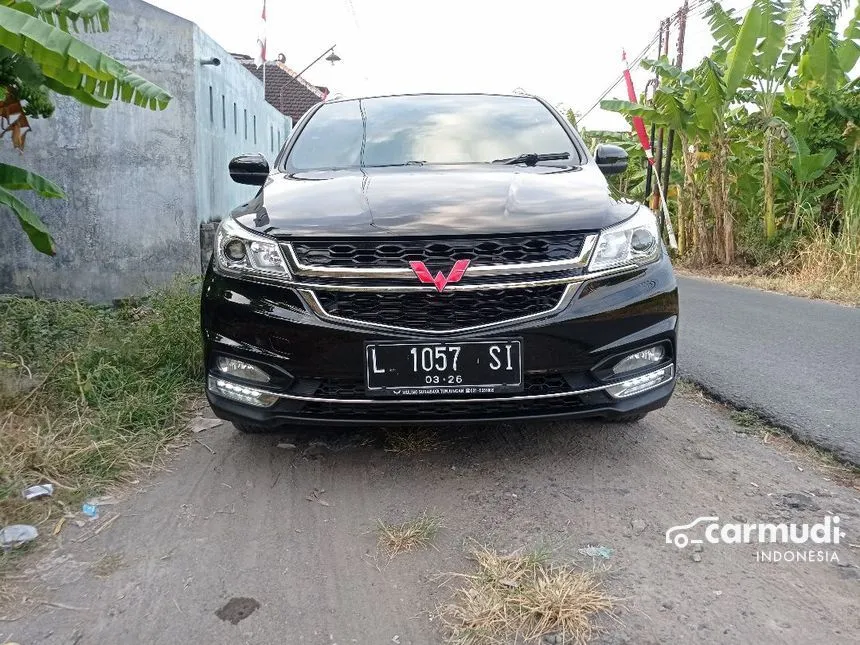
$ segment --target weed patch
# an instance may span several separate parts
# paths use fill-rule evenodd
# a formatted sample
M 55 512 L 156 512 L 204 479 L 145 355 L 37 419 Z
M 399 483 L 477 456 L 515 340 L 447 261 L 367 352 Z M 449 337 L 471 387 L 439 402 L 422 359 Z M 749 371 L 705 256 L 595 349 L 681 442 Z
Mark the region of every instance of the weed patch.
M 389 559 L 393 559 L 398 554 L 418 549 L 426 548 L 431 545 L 442 525 L 441 517 L 434 515 L 429 515 L 426 511 L 418 517 L 399 524 L 388 524 L 380 520 L 378 522 L 377 538 L 379 548 L 388 555 Z
M 386 433 L 385 451 L 399 454 L 410 455 L 436 451 L 444 446 L 437 433 L 431 429 L 420 427 L 414 428 L 405 428 L 393 430 Z
M 860 306 L 860 270 L 851 267 L 845 268 L 841 263 L 845 260 L 822 246 L 822 257 L 816 256 L 813 249 L 821 244 L 817 241 L 811 241 L 804 248 L 804 263 L 800 269 L 783 270 L 773 273 L 763 271 L 757 268 L 735 266 L 725 267 L 720 266 L 694 269 L 682 264 L 678 273 L 696 275 L 722 282 L 815 299 L 820 299 L 851 306 Z M 832 266 L 825 264 L 829 261 Z
M 463 582 L 455 590 L 450 602 L 437 608 L 437 615 L 446 629 L 450 642 L 459 645 L 478 645 L 513 642 L 540 643 L 544 636 L 555 635 L 555 642 L 583 644 L 589 641 L 595 632 L 594 620 L 599 614 L 612 611 L 614 600 L 604 591 L 602 583 L 594 573 L 551 563 L 547 552 L 502 554 L 484 546 L 475 546 L 470 554 L 477 568 L 472 574 L 454 574 L 454 578 Z
M 762 419 L 756 414 L 748 410 L 739 410 L 731 412 L 730 416 L 733 422 L 740 428 L 742 432 L 753 434 L 760 430 L 764 429 L 764 424 Z
M 199 288 L 196 281 L 182 280 L 137 302 L 127 302 L 115 307 L 97 307 L 75 302 L 56 302 L 16 297 L 0 297 L 0 523 L 24 522 L 42 525 L 58 514 L 74 510 L 83 499 L 124 478 L 142 463 L 148 464 L 179 434 L 188 415 L 188 398 L 201 388 L 202 362 L 199 332 Z M 27 502 L 20 495 L 25 486 L 51 481 L 55 486 L 54 496 Z

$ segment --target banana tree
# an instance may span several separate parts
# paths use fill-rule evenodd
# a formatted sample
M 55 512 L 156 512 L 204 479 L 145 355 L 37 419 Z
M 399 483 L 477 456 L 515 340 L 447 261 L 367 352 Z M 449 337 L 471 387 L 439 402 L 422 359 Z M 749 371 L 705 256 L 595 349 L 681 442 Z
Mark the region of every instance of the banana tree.
M 745 97 L 755 103 L 761 113 L 757 121 L 763 124 L 764 131 L 763 152 L 764 206 L 764 226 L 767 239 L 772 238 L 776 232 L 774 174 L 774 149 L 780 124 L 776 119 L 783 88 L 800 55 L 800 42 L 797 36 L 800 21 L 804 14 L 802 0 L 755 0 L 754 7 L 759 16 L 752 30 L 757 39 L 747 73 L 754 82 L 754 90 Z M 738 42 L 744 25 L 731 11 L 726 11 L 718 4 L 713 4 L 708 13 L 712 34 L 720 47 L 728 49 Z
M 704 147 L 709 152 L 706 189 L 713 218 L 712 226 L 713 254 L 708 247 L 706 231 L 703 227 L 704 220 L 696 210 L 701 202 L 701 196 L 696 194 L 693 200 L 694 231 L 698 231 L 697 257 L 707 263 L 714 255 L 727 264 L 733 262 L 735 254 L 734 223 L 729 196 L 729 191 L 732 179 L 729 175 L 730 142 L 727 125 L 727 117 L 739 90 L 747 85 L 748 70 L 759 39 L 763 18 L 761 6 L 753 3 L 742 21 L 738 21 L 716 4 L 714 10 L 732 18 L 719 21 L 717 38 L 726 45 L 707 58 L 689 75 L 663 59 L 657 63 L 649 62 L 645 66 L 656 71 L 661 78 L 661 83 L 654 96 L 653 107 L 638 106 L 622 101 L 604 101 L 601 106 L 607 110 L 639 115 L 648 120 L 642 110 L 649 112 L 651 122 L 671 127 L 678 132 L 684 149 L 685 183 L 687 189 L 696 189 L 694 177 L 697 170 L 699 153 Z
M 843 11 L 850 4 L 850 0 L 830 0 L 830 2 L 817 5 L 812 9 L 809 20 L 809 27 L 800 44 L 801 51 L 795 88 L 806 89 L 817 87 L 833 90 L 844 86 L 849 80 L 849 75 L 860 58 L 860 3 L 855 7 L 855 11 L 846 28 L 842 39 L 838 38 L 837 23 Z M 796 99 L 802 104 L 803 97 L 789 92 L 789 98 Z
M 0 0 L 0 138 L 9 132 L 13 147 L 23 149 L 30 126 L 28 118 L 48 117 L 53 110 L 49 92 L 67 95 L 88 106 L 103 108 L 116 100 L 156 110 L 165 109 L 172 98 L 165 90 L 134 73 L 120 62 L 73 36 L 71 31 L 106 31 L 109 27 L 109 6 L 102 0 Z M 55 253 L 55 244 L 48 230 L 38 217 L 13 191 L 30 190 L 44 197 L 64 197 L 62 190 L 46 178 L 3 163 L 0 167 L 0 204 L 12 211 L 37 250 L 50 255 Z
M 836 43 L 835 48 L 840 69 L 848 77 L 860 59 L 860 1 L 855 7 L 854 13 L 845 29 L 842 40 Z
M 48 23 L 60 27 L 63 31 L 76 30 L 82 28 L 86 31 L 107 31 L 109 27 L 109 8 L 106 3 L 101 0 L 0 0 L 0 5 L 12 7 L 17 10 L 39 18 Z
M 700 180 L 701 173 L 698 168 L 700 157 L 698 153 L 701 143 L 708 134 L 698 117 L 697 108 L 704 91 L 698 80 L 698 73 L 687 74 L 663 57 L 657 61 L 643 61 L 643 67 L 656 73 L 661 80 L 650 104 L 636 104 L 622 100 L 608 100 L 600 102 L 602 109 L 618 112 L 630 117 L 641 117 L 648 123 L 674 130 L 678 136 L 684 165 L 683 188 L 680 194 L 677 222 L 679 253 L 684 254 L 692 246 L 700 263 L 710 262 L 709 230 L 706 225 L 704 211 L 705 201 Z M 688 235 L 687 216 L 692 216 L 692 229 Z
M 783 171 L 777 170 L 777 175 L 783 185 L 792 196 L 792 208 L 790 224 L 791 230 L 797 230 L 803 223 L 803 212 L 814 213 L 814 205 L 823 198 L 836 191 L 840 186 L 839 182 L 833 182 L 821 187 L 813 188 L 814 183 L 823 176 L 828 167 L 832 164 L 837 155 L 837 151 L 833 149 L 826 149 L 812 154 L 806 141 L 801 137 L 786 133 L 787 139 L 793 152 L 790 163 L 791 176 Z

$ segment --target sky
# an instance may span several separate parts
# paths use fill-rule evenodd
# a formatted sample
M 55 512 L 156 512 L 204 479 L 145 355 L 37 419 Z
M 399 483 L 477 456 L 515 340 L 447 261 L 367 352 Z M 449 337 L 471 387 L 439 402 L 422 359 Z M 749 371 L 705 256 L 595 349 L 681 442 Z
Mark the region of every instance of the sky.
M 283 53 L 289 66 L 298 72 L 334 44 L 342 62 L 332 65 L 323 59 L 305 73 L 306 80 L 347 96 L 413 92 L 511 92 L 518 89 L 541 96 L 561 108 L 584 114 L 622 73 L 621 50 L 625 49 L 632 60 L 656 36 L 660 20 L 676 12 L 684 0 L 435 0 L 426 3 L 409 0 L 267 0 L 268 59 Z M 263 0 L 146 0 L 153 4 L 193 21 L 229 51 L 255 55 Z M 714 46 L 704 17 L 694 14 L 688 22 L 684 67 L 692 66 Z M 622 117 L 597 109 L 590 112 L 582 124 L 589 129 L 628 129 Z M 649 75 L 643 70 L 634 71 L 636 90 L 641 91 Z M 744 9 L 752 0 L 726 0 L 724 6 Z M 607 98 L 627 98 L 623 83 L 619 84 Z M 669 57 L 674 57 L 677 31 L 673 26 Z

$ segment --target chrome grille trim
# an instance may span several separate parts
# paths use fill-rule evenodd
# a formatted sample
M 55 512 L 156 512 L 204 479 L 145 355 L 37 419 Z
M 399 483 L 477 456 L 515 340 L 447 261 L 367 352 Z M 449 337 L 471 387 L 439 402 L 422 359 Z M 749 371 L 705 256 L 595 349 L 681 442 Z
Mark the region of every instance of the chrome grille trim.
M 640 265 L 628 264 L 613 268 L 580 275 L 543 279 L 538 278 L 511 282 L 476 283 L 478 284 L 458 283 L 446 285 L 444 292 L 513 289 L 564 284 L 578 284 L 595 279 L 631 272 L 641 269 Z M 435 291 L 435 286 L 419 284 L 416 279 L 415 284 L 383 284 L 379 285 L 307 282 L 295 282 L 288 285 L 301 291 L 325 290 L 332 291 L 360 291 L 371 292 L 394 291 L 398 292 L 411 291 Z M 411 277 L 416 277 L 410 270 Z
M 595 233 L 586 236 L 579 254 L 574 258 L 553 261 L 479 266 L 470 266 L 466 275 L 475 277 L 492 276 L 524 275 L 584 269 L 590 261 L 599 236 Z M 288 263 L 291 274 L 299 276 L 323 278 L 395 279 L 415 279 L 415 274 L 408 266 L 403 268 L 367 268 L 357 269 L 338 267 L 315 266 L 304 264 L 300 261 L 291 243 L 282 241 L 280 244 Z
M 523 401 L 576 396 L 605 390 L 618 383 L 616 382 L 594 387 L 564 392 L 534 395 L 521 395 L 475 398 L 441 398 L 437 399 L 417 398 L 402 398 L 386 399 L 376 398 L 352 399 L 322 398 L 313 396 L 286 394 L 262 388 L 253 388 L 260 391 L 283 399 L 310 402 L 352 405 L 357 404 L 378 405 L 383 406 L 387 404 L 408 404 L 485 403 L 490 402 L 494 403 L 510 401 Z M 675 378 L 675 364 L 671 363 L 670 377 L 667 381 L 643 391 L 642 394 L 670 382 Z
M 374 329 L 382 331 L 393 331 L 440 336 L 480 331 L 512 324 L 516 324 L 551 316 L 563 310 L 570 303 L 578 289 L 579 283 L 574 283 L 567 286 L 556 306 L 543 312 L 467 327 L 443 330 L 423 329 L 375 323 L 351 319 L 329 314 L 320 302 L 313 290 L 305 289 L 297 289 L 313 312 L 321 319 L 334 323 L 355 326 L 365 329 Z M 503 284 L 502 288 L 507 288 Z

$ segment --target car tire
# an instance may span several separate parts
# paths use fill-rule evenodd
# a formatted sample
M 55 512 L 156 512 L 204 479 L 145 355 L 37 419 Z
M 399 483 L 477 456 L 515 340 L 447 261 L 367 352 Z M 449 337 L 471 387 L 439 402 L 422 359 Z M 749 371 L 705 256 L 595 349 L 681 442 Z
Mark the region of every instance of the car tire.
M 272 428 L 266 426 L 249 424 L 244 423 L 234 422 L 233 425 L 238 431 L 244 434 L 257 434 L 266 433 L 272 431 Z
M 647 411 L 642 413 L 633 413 L 622 415 L 615 417 L 609 419 L 610 422 L 624 424 L 632 424 L 638 422 L 642 420 L 647 416 Z

